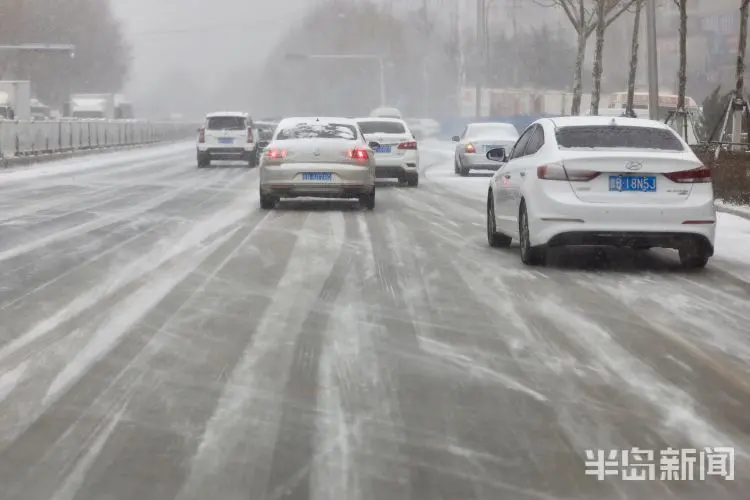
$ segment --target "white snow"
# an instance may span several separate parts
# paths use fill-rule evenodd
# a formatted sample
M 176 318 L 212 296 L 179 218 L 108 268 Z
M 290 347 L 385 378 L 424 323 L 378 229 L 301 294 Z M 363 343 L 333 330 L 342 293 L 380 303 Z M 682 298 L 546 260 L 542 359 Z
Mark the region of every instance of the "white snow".
M 27 166 L 4 169 L 0 172 L 0 185 L 51 176 L 81 173 L 93 169 L 103 168 L 120 164 L 126 167 L 138 162 L 142 165 L 143 161 L 156 160 L 153 164 L 163 163 L 163 158 L 184 153 L 194 147 L 193 142 L 181 142 L 179 143 L 145 148 L 132 151 L 123 151 L 97 154 L 92 156 L 40 163 Z

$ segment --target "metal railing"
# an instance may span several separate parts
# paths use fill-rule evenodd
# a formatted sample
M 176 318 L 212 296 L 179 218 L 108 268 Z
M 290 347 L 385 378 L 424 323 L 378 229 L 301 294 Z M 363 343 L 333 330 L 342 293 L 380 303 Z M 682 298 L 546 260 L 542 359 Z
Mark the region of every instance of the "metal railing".
M 71 152 L 81 150 L 139 145 L 184 139 L 194 136 L 197 125 L 192 123 L 160 122 L 137 120 L 53 120 L 31 121 L 0 120 L 0 158 L 11 158 L 35 155 Z

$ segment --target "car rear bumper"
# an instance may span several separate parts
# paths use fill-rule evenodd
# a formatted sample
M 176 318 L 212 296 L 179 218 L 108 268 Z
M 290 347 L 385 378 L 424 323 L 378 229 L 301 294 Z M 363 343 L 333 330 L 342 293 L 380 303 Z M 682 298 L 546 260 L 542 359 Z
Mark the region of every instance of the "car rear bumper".
M 677 249 L 689 245 L 700 245 L 708 250 L 709 255 L 713 255 L 714 248 L 711 235 L 700 232 L 672 232 L 663 230 L 655 231 L 617 231 L 588 229 L 584 231 L 573 231 L 558 233 L 548 241 L 547 246 L 551 247 L 568 246 L 605 246 L 643 248 L 659 247 Z
M 225 146 L 213 145 L 199 144 L 197 148 L 198 154 L 210 155 L 211 157 L 222 155 L 235 155 L 240 156 L 255 151 L 255 146 L 252 142 L 251 144 L 246 144 L 242 146 Z
M 261 174 L 260 188 L 262 193 L 279 197 L 320 197 L 349 198 L 372 192 L 375 187 L 375 180 L 374 171 L 369 167 L 340 164 L 295 164 L 282 166 L 267 166 L 261 167 Z M 300 175 L 304 172 L 332 172 L 332 181 L 314 181 L 302 180 Z
M 490 170 L 494 171 L 498 170 L 501 165 L 501 162 L 494 162 L 491 160 L 487 159 L 486 155 L 482 153 L 477 154 L 461 153 L 459 155 L 459 162 L 462 167 L 478 170 Z
M 696 193 L 678 203 L 662 204 L 625 204 L 580 202 L 567 183 L 557 183 L 552 187 L 548 186 L 544 189 L 535 189 L 526 199 L 529 218 L 531 245 L 594 245 L 601 241 L 603 245 L 632 246 L 633 242 L 651 242 L 647 246 L 659 246 L 674 248 L 688 240 L 697 238 L 713 249 L 716 230 L 716 211 L 711 197 Z

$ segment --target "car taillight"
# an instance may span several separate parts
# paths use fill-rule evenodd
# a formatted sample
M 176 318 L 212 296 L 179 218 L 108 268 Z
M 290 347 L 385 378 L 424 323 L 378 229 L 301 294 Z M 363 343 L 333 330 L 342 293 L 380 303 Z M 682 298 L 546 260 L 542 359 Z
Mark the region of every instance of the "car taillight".
M 253 130 L 250 126 L 247 130 L 247 143 L 254 143 Z
M 537 167 L 537 177 L 544 180 L 569 181 L 574 182 L 589 181 L 599 176 L 600 172 L 588 170 L 565 169 L 561 164 L 549 164 Z
M 470 143 L 465 146 L 465 152 L 468 153 L 475 153 L 476 151 L 476 149 L 474 145 Z
M 354 160 L 369 160 L 369 154 L 367 150 L 359 148 L 355 148 L 347 151 L 347 158 Z
M 398 145 L 398 149 L 401 150 L 417 150 L 417 142 L 415 141 L 407 141 L 409 142 L 405 142 Z
M 712 181 L 710 169 L 704 166 L 698 168 L 689 170 L 673 172 L 662 174 L 675 183 L 708 183 Z
M 277 149 L 273 148 L 275 149 L 268 149 L 266 152 L 266 157 L 269 159 L 274 160 L 278 160 L 286 158 L 287 154 L 286 150 L 281 149 Z
M 199 131 L 198 140 L 199 143 L 205 143 L 205 128 L 201 128 Z

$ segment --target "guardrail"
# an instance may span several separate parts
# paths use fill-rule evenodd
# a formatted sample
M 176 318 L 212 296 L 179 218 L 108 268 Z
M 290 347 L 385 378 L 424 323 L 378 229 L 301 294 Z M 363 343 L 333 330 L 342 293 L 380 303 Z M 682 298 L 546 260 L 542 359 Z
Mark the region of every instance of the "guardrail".
M 72 152 L 80 150 L 141 145 L 160 142 L 184 139 L 194 136 L 198 125 L 190 123 L 164 122 L 155 122 L 139 120 L 70 120 L 48 121 L 22 121 L 0 120 L 0 158 L 6 159 L 47 154 Z

